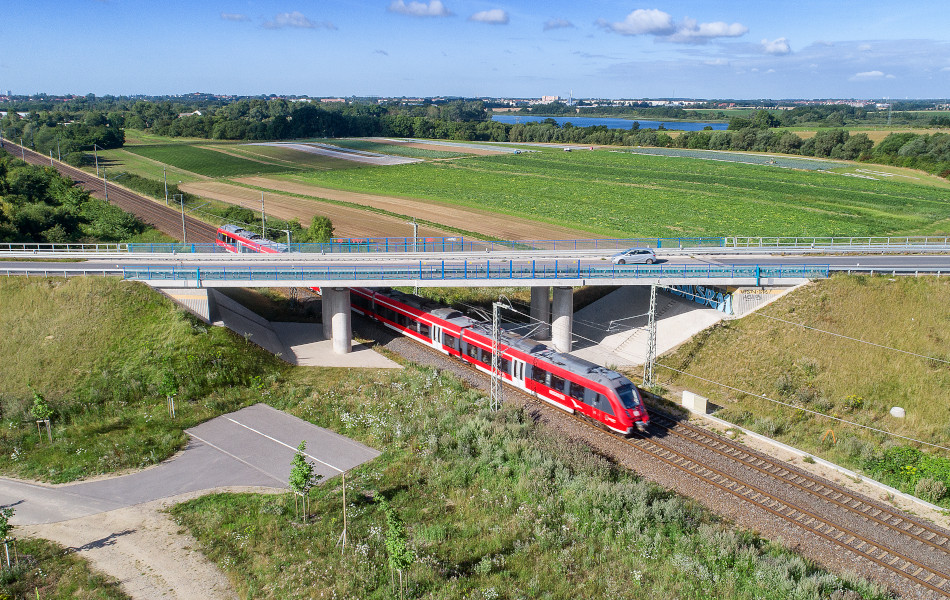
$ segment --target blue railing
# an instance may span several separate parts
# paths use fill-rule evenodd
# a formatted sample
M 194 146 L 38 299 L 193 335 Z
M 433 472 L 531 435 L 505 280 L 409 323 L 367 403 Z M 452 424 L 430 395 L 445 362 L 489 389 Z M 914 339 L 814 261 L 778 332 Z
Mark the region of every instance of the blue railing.
M 558 264 L 515 263 L 511 261 L 503 261 L 473 264 L 425 264 L 420 263 L 381 267 L 368 266 L 324 267 L 210 267 L 190 268 L 155 266 L 123 268 L 123 279 L 149 281 L 193 281 L 197 283 L 234 281 L 249 282 L 342 281 L 353 283 L 391 280 L 436 281 L 499 280 L 520 281 L 562 279 L 572 280 L 583 279 L 637 280 L 680 279 L 710 280 L 715 279 L 801 279 L 827 278 L 831 267 L 826 265 L 647 265 L 602 267 L 581 265 L 574 261 Z

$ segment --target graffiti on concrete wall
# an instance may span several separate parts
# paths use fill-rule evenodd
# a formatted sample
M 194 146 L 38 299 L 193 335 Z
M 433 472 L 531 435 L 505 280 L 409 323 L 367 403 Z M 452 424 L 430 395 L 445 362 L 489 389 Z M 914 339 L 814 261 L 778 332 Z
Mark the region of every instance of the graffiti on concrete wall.
M 704 306 L 707 306 L 728 314 L 733 314 L 732 307 L 732 295 L 726 290 L 719 288 L 705 286 L 683 285 L 677 285 L 670 288 L 672 294 L 691 300 Z

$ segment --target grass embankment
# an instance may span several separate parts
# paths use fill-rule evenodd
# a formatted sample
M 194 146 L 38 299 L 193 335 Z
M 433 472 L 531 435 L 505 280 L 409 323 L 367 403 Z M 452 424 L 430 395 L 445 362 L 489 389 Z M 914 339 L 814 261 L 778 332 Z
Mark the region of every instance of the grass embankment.
M 262 392 L 284 369 L 279 360 L 224 329 L 205 326 L 144 285 L 102 278 L 42 279 L 0 279 L 0 327 L 6 334 L 0 338 L 0 382 L 0 409 L 4 427 L 0 431 L 0 473 L 57 482 L 156 463 L 176 452 L 186 440 L 182 430 L 217 415 L 261 400 Z M 53 409 L 52 428 L 54 443 L 39 435 L 29 411 L 33 401 L 30 385 L 44 396 Z M 166 411 L 166 393 L 176 396 L 177 419 L 170 419 Z
M 543 152 L 529 154 L 475 157 L 459 161 L 414 164 L 395 167 L 286 175 L 316 185 L 360 192 L 413 197 L 490 210 L 559 225 L 577 226 L 604 236 L 673 236 L 769 235 L 798 236 L 912 234 L 932 230 L 935 222 L 945 231 L 950 209 L 942 190 L 906 181 L 878 181 L 760 166 L 614 152 Z
M 39 598 L 45 600 L 125 600 L 129 598 L 119 587 L 119 581 L 92 570 L 87 561 L 57 545 L 42 539 L 22 539 L 17 541 L 17 550 L 21 557 L 18 565 L 0 570 L 0 599 L 24 599 Z
M 658 361 L 664 365 L 799 407 L 945 447 L 950 445 L 950 402 L 946 396 L 950 385 L 950 311 L 950 278 L 841 276 L 813 283 L 740 320 L 721 323 Z M 905 440 L 820 417 L 660 368 L 657 373 L 671 384 L 705 395 L 724 408 L 717 415 L 866 474 L 950 508 L 950 494 L 937 495 L 941 484 L 950 489 L 950 453 L 925 447 L 923 455 Z M 905 351 L 899 352 L 808 329 L 775 318 Z M 906 419 L 892 418 L 888 411 L 895 406 L 906 408 Z
M 415 558 L 405 572 L 406 598 L 637 598 L 661 595 L 682 598 L 885 598 L 865 584 L 840 579 L 812 568 L 807 562 L 747 532 L 733 532 L 695 504 L 660 489 L 595 455 L 585 446 L 566 441 L 522 411 L 509 407 L 494 413 L 486 409 L 486 397 L 465 388 L 453 377 L 424 368 L 411 367 L 397 372 L 347 371 L 345 378 L 331 370 L 297 370 L 271 404 L 383 450 L 383 456 L 347 474 L 348 548 L 342 553 L 337 543 L 342 530 L 342 481 L 337 477 L 314 490 L 313 519 L 308 525 L 292 525 L 293 500 L 290 496 L 211 495 L 174 507 L 172 515 L 198 539 L 202 550 L 230 576 L 242 598 L 336 597 L 393 598 L 386 548 L 387 520 L 378 498 L 384 498 L 405 527 L 406 543 Z

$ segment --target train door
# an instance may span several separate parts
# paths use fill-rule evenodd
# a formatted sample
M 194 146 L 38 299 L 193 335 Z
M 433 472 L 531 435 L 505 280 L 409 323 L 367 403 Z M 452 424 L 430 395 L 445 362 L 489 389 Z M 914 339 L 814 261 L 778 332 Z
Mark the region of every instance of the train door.
M 525 384 L 524 380 L 525 376 L 525 362 L 518 359 L 512 359 L 512 383 L 518 387 L 525 388 Z
M 442 350 L 442 327 L 437 325 L 433 325 L 430 330 L 430 338 L 432 342 L 438 349 Z

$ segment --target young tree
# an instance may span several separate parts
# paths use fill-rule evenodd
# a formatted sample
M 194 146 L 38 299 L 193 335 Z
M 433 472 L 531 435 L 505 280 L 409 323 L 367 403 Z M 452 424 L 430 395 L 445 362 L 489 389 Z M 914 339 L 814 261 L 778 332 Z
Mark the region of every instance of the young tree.
M 6 563 L 8 567 L 11 565 L 9 550 L 9 535 L 13 527 L 9 522 L 14 513 L 14 508 L 2 508 L 0 511 L 0 539 L 2 539 L 5 549 Z
M 397 572 L 399 577 L 400 598 L 404 588 L 403 572 L 411 566 L 415 559 L 415 555 L 408 546 L 408 537 L 403 523 L 395 511 L 382 496 L 378 496 L 378 501 L 385 512 L 387 524 L 386 547 L 391 574 Z
M 313 485 L 323 477 L 314 473 L 314 465 L 305 458 L 304 453 L 306 446 L 306 442 L 302 441 L 298 446 L 291 463 L 291 470 L 288 483 L 292 491 L 295 495 L 295 517 L 297 513 L 298 499 L 300 499 L 303 513 L 304 520 L 306 520 L 309 514 L 309 492 Z
M 34 388 L 30 387 L 34 400 L 31 410 L 32 415 L 37 422 L 38 432 L 40 422 L 44 422 L 46 426 L 50 442 L 52 442 L 50 421 L 53 411 L 46 401 L 42 394 L 36 391 Z

